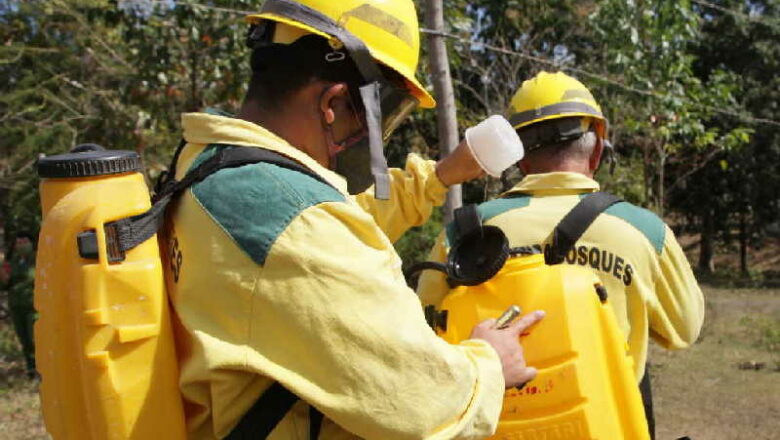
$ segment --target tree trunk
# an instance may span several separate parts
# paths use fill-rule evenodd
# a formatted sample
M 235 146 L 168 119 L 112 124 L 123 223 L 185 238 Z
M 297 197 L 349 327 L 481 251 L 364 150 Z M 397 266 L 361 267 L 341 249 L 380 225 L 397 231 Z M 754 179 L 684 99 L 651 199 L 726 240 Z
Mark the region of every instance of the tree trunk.
M 442 35 L 430 34 L 428 40 L 429 62 L 435 96 L 437 100 L 437 122 L 440 152 L 441 157 L 446 157 L 457 147 L 459 140 L 455 100 L 448 59 L 446 43 Z M 443 32 L 444 28 L 443 7 L 443 0 L 426 0 L 426 26 L 434 31 Z M 460 185 L 454 185 L 449 190 L 445 206 L 444 216 L 445 224 L 453 219 L 453 211 L 462 205 L 462 193 Z
M 743 277 L 748 277 L 747 251 L 748 239 L 747 228 L 746 215 L 744 211 L 740 213 L 739 235 L 740 249 L 740 267 L 741 273 Z
M 714 271 L 713 256 L 714 258 L 714 222 L 713 213 L 711 208 L 707 208 L 704 213 L 702 220 L 702 225 L 700 245 L 700 252 L 698 266 L 699 272 L 705 274 L 712 274 Z
M 661 141 L 657 146 L 658 160 L 658 168 L 657 172 L 658 176 L 656 201 L 657 203 L 657 213 L 659 217 L 663 218 L 665 205 L 665 187 L 664 183 L 665 177 L 665 163 L 666 159 L 665 142 Z
M 642 169 L 643 173 L 644 193 L 644 202 L 646 207 L 649 207 L 652 202 L 652 191 L 651 174 L 652 160 L 650 152 L 650 146 L 645 144 L 642 148 L 643 158 L 643 165 Z
M 190 48 L 190 99 L 188 106 L 189 111 L 193 112 L 197 112 L 201 110 L 201 104 L 199 83 L 200 59 L 198 50 L 195 44 L 190 43 Z

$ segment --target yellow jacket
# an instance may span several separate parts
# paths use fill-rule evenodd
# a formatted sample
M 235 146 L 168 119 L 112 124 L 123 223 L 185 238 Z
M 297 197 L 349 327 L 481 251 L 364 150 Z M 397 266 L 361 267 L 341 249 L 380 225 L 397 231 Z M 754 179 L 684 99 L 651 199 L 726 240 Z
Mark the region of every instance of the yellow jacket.
M 165 232 L 167 247 L 166 280 L 176 317 L 177 345 L 181 374 L 180 381 L 191 439 L 224 438 L 272 381 L 277 381 L 325 414 L 320 438 L 429 439 L 486 437 L 496 428 L 505 386 L 497 353 L 484 341 L 470 340 L 456 346 L 443 343 L 426 324 L 416 294 L 406 287 L 399 258 L 391 243 L 410 227 L 425 222 L 435 205 L 442 203 L 446 189 L 435 176 L 435 163 L 410 154 L 405 170 L 391 169 L 392 200 L 379 202 L 368 194 L 350 197 L 343 179 L 272 133 L 250 122 L 197 112 L 183 115 L 184 137 L 188 142 L 177 164 L 177 178 L 218 149 L 232 146 L 258 146 L 287 155 L 323 177 L 333 188 L 301 173 L 263 163 L 220 171 L 190 189 L 171 210 Z M 300 401 L 271 434 L 270 439 L 308 438 L 308 406 Z
M 644 373 L 649 335 L 666 348 L 685 348 L 695 341 L 701 329 L 704 313 L 704 299 L 686 258 L 669 227 L 652 213 L 624 201 L 609 208 L 594 221 L 566 258 L 566 263 L 592 268 L 600 277 L 606 288 L 620 326 L 626 333 L 630 351 L 635 363 L 636 377 L 639 381 Z M 550 246 L 553 229 L 579 201 L 582 195 L 600 190 L 597 182 L 579 173 L 557 172 L 530 175 L 499 198 L 479 205 L 479 211 L 484 223 L 500 227 L 506 233 L 511 247 L 535 246 L 541 250 Z M 418 284 L 418 291 L 424 304 L 438 305 L 449 290 L 443 273 L 429 270 L 423 273 Z M 434 261 L 446 261 L 449 241 L 443 232 L 432 251 L 430 259 Z

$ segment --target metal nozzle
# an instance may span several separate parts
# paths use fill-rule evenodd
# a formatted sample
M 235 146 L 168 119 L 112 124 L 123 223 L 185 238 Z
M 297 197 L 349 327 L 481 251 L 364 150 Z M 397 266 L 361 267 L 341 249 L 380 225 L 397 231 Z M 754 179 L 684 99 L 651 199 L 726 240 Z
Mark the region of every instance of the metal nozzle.
M 503 329 L 509 326 L 516 318 L 520 316 L 522 310 L 516 305 L 512 305 L 505 311 L 502 314 L 496 321 L 495 328 L 499 329 Z

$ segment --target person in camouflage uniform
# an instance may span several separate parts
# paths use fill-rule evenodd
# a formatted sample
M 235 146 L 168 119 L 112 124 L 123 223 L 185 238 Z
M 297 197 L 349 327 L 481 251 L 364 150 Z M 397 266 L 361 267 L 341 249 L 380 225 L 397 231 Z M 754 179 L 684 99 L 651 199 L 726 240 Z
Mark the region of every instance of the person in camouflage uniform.
M 17 336 L 22 346 L 28 376 L 33 379 L 36 375 L 34 352 L 33 325 L 37 317 L 33 302 L 33 294 L 35 263 L 35 255 L 32 237 L 28 234 L 20 234 L 15 238 L 14 247 L 9 259 L 9 270 L 7 284 L 9 309 Z

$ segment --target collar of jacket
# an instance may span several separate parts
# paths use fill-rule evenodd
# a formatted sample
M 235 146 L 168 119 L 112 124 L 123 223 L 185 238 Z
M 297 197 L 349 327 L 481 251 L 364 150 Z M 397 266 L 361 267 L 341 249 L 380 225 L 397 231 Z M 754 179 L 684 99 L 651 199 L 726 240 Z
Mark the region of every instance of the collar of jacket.
M 552 173 L 534 174 L 528 175 L 520 182 L 501 196 L 520 193 L 538 196 L 563 195 L 586 193 L 599 191 L 600 185 L 594 180 L 582 174 L 574 172 L 550 172 Z
M 285 140 L 268 130 L 256 124 L 240 119 L 223 115 L 216 115 L 212 113 L 184 113 L 182 117 L 183 136 L 186 141 L 200 147 L 194 149 L 186 148 L 179 161 L 183 167 L 188 167 L 192 161 L 207 145 L 217 143 L 262 148 L 276 152 L 288 157 L 300 163 L 322 177 L 346 197 L 348 197 L 347 184 L 344 178 L 321 165 L 310 156 L 292 146 Z

